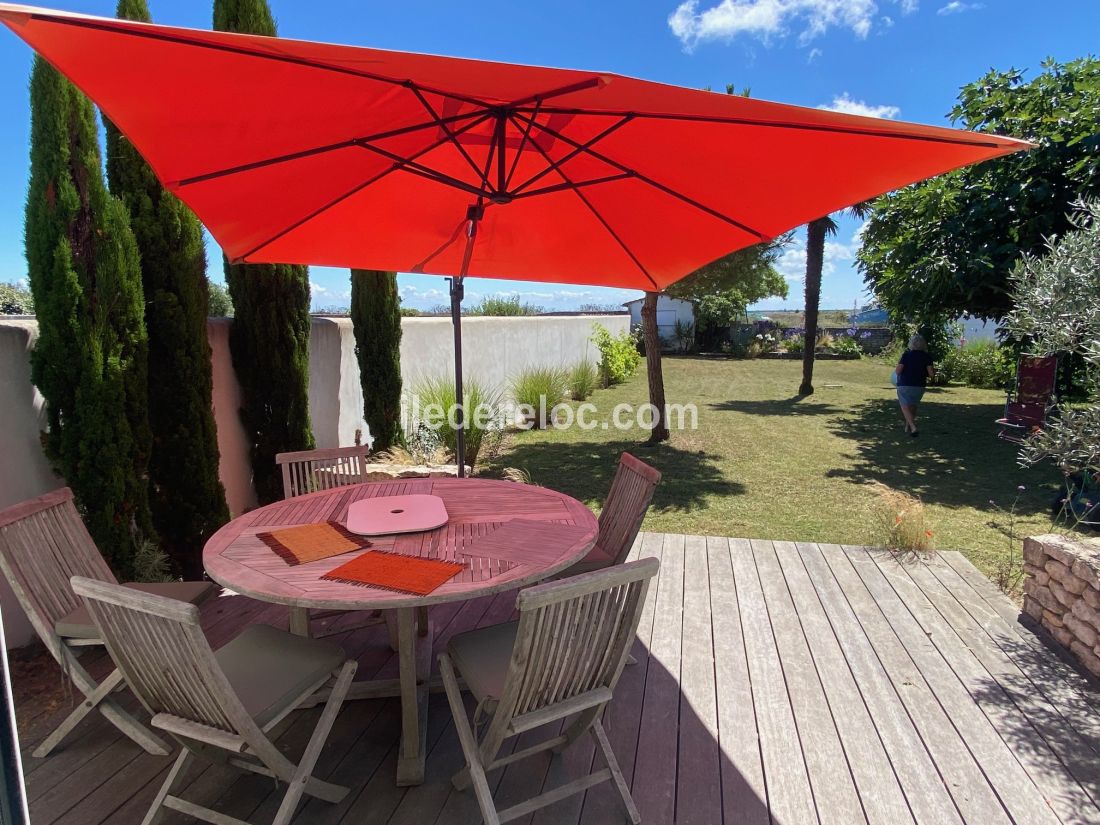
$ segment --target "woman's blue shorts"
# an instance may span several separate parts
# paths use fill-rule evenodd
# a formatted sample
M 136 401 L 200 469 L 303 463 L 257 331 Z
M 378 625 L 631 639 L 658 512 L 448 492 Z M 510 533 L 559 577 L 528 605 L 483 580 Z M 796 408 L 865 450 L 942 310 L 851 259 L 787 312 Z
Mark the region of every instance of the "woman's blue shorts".
M 899 385 L 897 388 L 897 394 L 900 405 L 911 406 L 918 404 L 921 400 L 925 392 L 925 388 L 920 386 L 909 386 Z

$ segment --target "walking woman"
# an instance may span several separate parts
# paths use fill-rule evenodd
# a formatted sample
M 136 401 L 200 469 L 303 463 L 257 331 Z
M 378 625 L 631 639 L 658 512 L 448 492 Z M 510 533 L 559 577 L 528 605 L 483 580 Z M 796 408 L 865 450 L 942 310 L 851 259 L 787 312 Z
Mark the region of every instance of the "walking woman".
M 916 422 L 918 406 L 924 394 L 928 380 L 936 377 L 932 357 L 926 352 L 926 340 L 920 335 L 915 333 L 909 341 L 908 350 L 903 353 L 895 370 L 898 400 L 905 423 L 905 431 L 913 437 L 919 435 Z

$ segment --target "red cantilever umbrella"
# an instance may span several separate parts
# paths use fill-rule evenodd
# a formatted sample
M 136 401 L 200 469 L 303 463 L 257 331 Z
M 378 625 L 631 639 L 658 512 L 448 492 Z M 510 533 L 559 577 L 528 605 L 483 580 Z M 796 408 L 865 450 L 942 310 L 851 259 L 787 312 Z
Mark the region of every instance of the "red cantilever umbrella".
M 0 19 L 82 89 L 130 139 L 167 187 L 192 208 L 233 261 L 343 266 L 452 275 L 458 399 L 462 399 L 459 311 L 462 275 L 660 290 L 708 262 L 853 203 L 960 166 L 1025 149 L 1029 143 L 990 135 L 859 117 L 659 84 L 606 73 L 553 69 L 161 26 L 0 4 Z

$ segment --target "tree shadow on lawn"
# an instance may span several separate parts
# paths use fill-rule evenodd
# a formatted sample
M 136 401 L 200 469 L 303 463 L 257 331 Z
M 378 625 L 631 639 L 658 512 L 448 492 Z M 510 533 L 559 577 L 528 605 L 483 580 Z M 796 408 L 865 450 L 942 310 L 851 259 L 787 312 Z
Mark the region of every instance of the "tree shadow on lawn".
M 743 413 L 749 415 L 782 416 L 836 415 L 845 412 L 845 408 L 827 402 L 807 401 L 808 396 L 796 396 L 786 399 L 744 400 L 731 400 L 712 403 L 708 406 L 715 411 Z
M 854 408 L 851 415 L 836 418 L 829 427 L 834 434 L 855 442 L 855 467 L 828 470 L 827 477 L 849 479 L 855 482 L 878 481 L 891 487 L 919 496 L 923 501 L 950 507 L 988 509 L 990 499 L 1010 501 L 1020 483 L 1030 488 L 1020 500 L 1020 512 L 1042 512 L 1057 490 L 1056 477 L 1039 469 L 1023 469 L 1016 464 L 1016 446 L 997 438 L 994 422 L 1004 411 L 998 404 L 937 404 L 934 400 L 921 406 L 918 438 L 906 435 L 896 400 L 872 399 Z
M 607 442 L 540 443 L 516 443 L 496 462 L 502 466 L 516 467 L 527 471 L 533 482 L 568 494 L 590 505 L 601 506 L 608 492 L 621 454 L 626 451 L 660 470 L 663 477 L 656 490 L 650 509 L 655 512 L 688 511 L 705 506 L 708 497 L 742 495 L 745 491 L 744 485 L 725 478 L 720 468 L 705 452 L 680 449 L 665 443 L 657 445 L 628 440 Z

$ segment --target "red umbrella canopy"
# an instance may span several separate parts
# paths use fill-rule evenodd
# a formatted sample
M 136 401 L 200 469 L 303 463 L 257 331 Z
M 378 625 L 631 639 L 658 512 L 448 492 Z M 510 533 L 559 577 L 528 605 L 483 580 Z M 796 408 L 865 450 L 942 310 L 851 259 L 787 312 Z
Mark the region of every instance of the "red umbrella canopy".
M 660 289 L 714 259 L 856 202 L 954 168 L 1025 149 L 1026 142 L 984 134 L 853 116 L 659 84 L 610 74 L 536 67 L 152 25 L 0 4 L 0 20 L 80 87 L 133 142 L 166 186 L 193 209 L 232 260 L 294 263 L 452 274 L 462 273 L 466 220 L 480 218 L 468 265 L 471 276 Z

